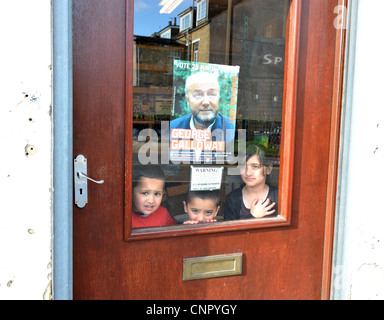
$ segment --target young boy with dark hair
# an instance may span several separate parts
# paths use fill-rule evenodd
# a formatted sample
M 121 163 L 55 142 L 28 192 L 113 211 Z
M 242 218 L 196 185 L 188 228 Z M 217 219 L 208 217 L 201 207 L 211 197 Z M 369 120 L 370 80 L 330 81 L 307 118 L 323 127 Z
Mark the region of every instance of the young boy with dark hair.
M 147 166 L 141 165 L 134 167 L 133 171 L 132 184 L 132 228 L 167 226 L 176 224 L 165 207 L 161 206 L 165 183 L 166 178 L 161 168 L 157 166 Z
M 216 222 L 216 217 L 220 208 L 220 190 L 206 191 L 191 191 L 189 188 L 186 195 L 186 201 L 183 201 L 184 206 L 184 210 L 188 215 L 189 220 L 185 221 L 184 224 L 194 224 L 201 223 Z

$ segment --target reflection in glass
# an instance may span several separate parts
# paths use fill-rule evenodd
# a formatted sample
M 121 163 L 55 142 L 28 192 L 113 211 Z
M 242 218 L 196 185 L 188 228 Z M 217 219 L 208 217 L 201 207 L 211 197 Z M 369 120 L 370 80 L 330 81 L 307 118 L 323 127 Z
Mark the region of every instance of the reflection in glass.
M 133 98 L 133 173 L 139 166 L 160 167 L 165 176 L 165 194 L 162 190 L 162 203 L 158 207 L 168 211 L 171 218 L 167 224 L 219 223 L 226 220 L 272 218 L 278 215 L 277 201 L 280 158 L 280 141 L 284 72 L 286 18 L 289 0 L 162 0 L 135 0 Z M 221 93 L 217 111 L 207 103 L 201 118 L 209 118 L 210 126 L 201 127 L 198 118 L 188 117 L 188 128 L 201 130 L 198 134 L 208 134 L 203 130 L 209 130 L 209 138 L 201 141 L 215 140 L 212 127 L 220 121 L 210 116 L 223 113 L 233 125 L 235 138 L 230 152 L 221 157 L 219 150 L 215 150 L 211 159 L 206 158 L 183 160 L 170 159 L 170 121 L 179 118 L 180 107 L 194 112 L 188 99 L 189 89 L 181 88 L 179 93 L 174 87 L 177 71 L 175 61 L 181 63 L 189 62 L 209 66 L 238 66 L 236 113 L 226 115 L 223 109 L 230 104 L 231 94 L 225 95 L 221 75 L 219 88 L 207 84 L 191 91 L 191 97 L 214 101 L 216 90 Z M 221 178 L 221 185 L 218 191 L 190 191 L 191 166 L 206 168 L 224 168 Z M 137 208 L 133 197 L 133 215 L 146 214 Z M 143 209 L 153 209 L 152 203 Z M 228 76 L 228 87 L 232 82 Z M 183 143 L 187 140 L 180 138 Z M 208 172 L 205 177 L 209 180 Z

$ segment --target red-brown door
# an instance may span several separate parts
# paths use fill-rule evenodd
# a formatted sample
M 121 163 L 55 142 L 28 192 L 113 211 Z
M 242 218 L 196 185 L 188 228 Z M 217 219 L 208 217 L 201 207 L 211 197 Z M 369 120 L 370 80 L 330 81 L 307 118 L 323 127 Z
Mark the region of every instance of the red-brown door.
M 104 180 L 103 184 L 88 183 L 88 202 L 84 208 L 74 207 L 74 299 L 319 299 L 328 297 L 332 235 L 332 222 L 335 188 L 338 136 L 339 99 L 342 41 L 340 30 L 334 28 L 334 8 L 339 4 L 338 0 L 323 1 L 313 0 L 289 2 L 287 14 L 291 11 L 287 24 L 291 30 L 287 36 L 286 64 L 291 62 L 295 66 L 292 71 L 286 65 L 284 83 L 284 103 L 292 102 L 283 115 L 283 129 L 285 142 L 291 144 L 281 152 L 281 160 L 279 198 L 282 202 L 282 218 L 272 225 L 267 221 L 255 226 L 245 223 L 217 222 L 214 228 L 186 226 L 165 227 L 165 231 L 136 233 L 131 230 L 130 215 L 131 197 L 129 188 L 132 171 L 132 119 L 133 115 L 132 82 L 134 63 L 132 30 L 133 0 L 75 0 L 73 5 L 74 103 L 74 155 L 83 154 L 87 159 L 89 177 Z M 241 274 L 203 279 L 183 281 L 185 271 L 184 259 L 227 255 L 234 257 L 240 254 L 242 265 Z M 265 61 L 281 62 L 272 58 L 272 52 Z M 234 1 L 234 6 L 241 5 L 242 1 Z M 236 56 L 232 46 L 232 59 Z

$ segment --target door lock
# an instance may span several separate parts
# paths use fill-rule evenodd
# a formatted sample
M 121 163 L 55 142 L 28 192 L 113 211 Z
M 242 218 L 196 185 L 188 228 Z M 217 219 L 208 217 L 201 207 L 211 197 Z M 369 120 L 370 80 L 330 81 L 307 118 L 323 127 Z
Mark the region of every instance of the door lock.
M 97 181 L 88 177 L 87 174 L 87 159 L 81 154 L 76 157 L 74 161 L 74 176 L 75 198 L 75 203 L 79 208 L 83 208 L 88 202 L 88 190 L 87 192 L 88 180 L 89 180 L 95 183 L 100 184 L 104 183 L 104 180 Z

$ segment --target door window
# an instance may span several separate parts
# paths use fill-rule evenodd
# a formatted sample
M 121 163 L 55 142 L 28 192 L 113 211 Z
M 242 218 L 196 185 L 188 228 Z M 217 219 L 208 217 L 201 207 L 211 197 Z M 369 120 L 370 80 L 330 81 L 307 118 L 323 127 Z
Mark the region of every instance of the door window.
M 160 0 L 150 1 L 134 0 L 134 32 L 128 40 L 133 42 L 133 59 L 128 65 L 132 86 L 128 91 L 132 93 L 127 100 L 127 112 L 130 122 L 127 143 L 126 230 L 127 239 L 136 239 L 287 225 L 290 219 L 290 191 L 294 128 L 294 100 L 297 22 L 298 2 L 286 0 L 240 0 L 224 1 Z M 206 19 L 197 23 L 204 10 Z M 169 38 L 160 37 L 166 29 Z

